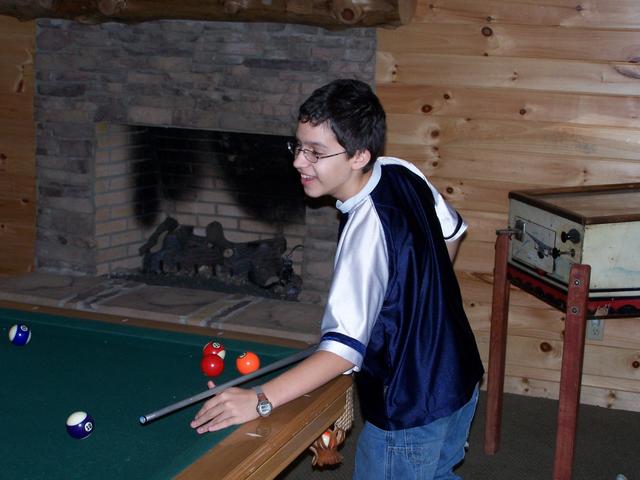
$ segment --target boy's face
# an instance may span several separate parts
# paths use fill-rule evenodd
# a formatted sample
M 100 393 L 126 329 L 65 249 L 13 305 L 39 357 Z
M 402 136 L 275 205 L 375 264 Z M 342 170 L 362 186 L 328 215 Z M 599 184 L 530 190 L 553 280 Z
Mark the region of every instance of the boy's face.
M 314 198 L 329 195 L 338 200 L 345 201 L 355 195 L 363 188 L 370 176 L 371 172 L 362 173 L 362 169 L 370 157 L 369 151 L 355 153 L 353 157 L 349 158 L 346 153 L 320 159 L 315 163 L 309 162 L 301 151 L 294 160 L 293 165 L 301 175 L 301 182 L 307 196 Z M 303 149 L 313 151 L 320 155 L 332 155 L 345 150 L 343 146 L 339 143 L 327 122 L 314 126 L 309 122 L 303 123 L 299 122 L 296 132 L 296 137 Z

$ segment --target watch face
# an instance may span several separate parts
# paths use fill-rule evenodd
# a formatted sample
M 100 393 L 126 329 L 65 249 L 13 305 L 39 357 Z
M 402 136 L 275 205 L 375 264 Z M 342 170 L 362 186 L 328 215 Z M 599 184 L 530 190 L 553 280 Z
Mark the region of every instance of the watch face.
M 260 416 L 267 416 L 271 413 L 272 409 L 272 405 L 270 402 L 266 401 L 260 401 L 257 406 L 257 410 Z

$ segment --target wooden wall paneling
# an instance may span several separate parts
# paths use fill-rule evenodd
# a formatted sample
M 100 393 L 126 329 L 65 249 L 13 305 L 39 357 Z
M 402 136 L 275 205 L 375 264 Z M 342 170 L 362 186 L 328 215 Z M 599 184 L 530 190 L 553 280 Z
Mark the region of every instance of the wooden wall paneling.
M 613 378 L 609 376 L 602 376 L 584 373 L 584 385 L 587 387 L 593 387 L 607 389 L 612 389 L 629 392 L 638 392 L 638 382 L 632 379 L 618 378 Z M 507 375 L 524 379 L 536 379 L 542 381 L 557 381 L 560 377 L 557 371 L 553 369 L 537 368 L 514 364 L 510 364 L 507 368 Z M 589 345 L 585 345 L 585 352 L 591 353 L 588 349 Z M 557 396 L 557 385 L 555 388 Z
M 493 273 L 493 266 L 487 263 L 486 259 L 493 257 L 494 251 L 494 244 L 490 242 L 477 241 L 470 235 L 461 243 L 456 261 L 456 268 L 461 271 L 484 273 Z
M 449 145 L 465 147 L 471 150 L 479 147 L 516 152 L 551 154 L 561 154 L 599 158 L 610 158 L 632 160 L 640 160 L 640 129 L 624 129 L 617 127 L 588 126 L 545 122 L 532 122 L 470 118 L 430 117 L 414 115 L 389 114 L 388 141 L 394 144 L 412 144 L 438 146 Z
M 431 116 L 464 117 L 519 121 L 557 122 L 586 125 L 632 128 L 640 128 L 640 97 L 636 96 L 577 94 L 570 92 L 560 92 L 502 88 L 472 88 L 443 86 L 388 84 L 377 86 L 377 93 L 385 99 L 385 106 L 388 113 L 413 114 Z
M 529 306 L 522 306 L 514 305 L 510 311 L 510 321 L 509 328 L 510 334 L 541 339 L 558 341 L 562 338 L 563 326 L 562 322 L 564 315 L 560 312 L 555 312 L 539 305 Z M 482 331 L 488 335 L 490 318 L 491 302 L 474 302 L 465 302 L 466 311 L 474 327 Z
M 33 118 L 33 57 L 35 30 L 34 22 L 20 22 L 10 17 L 0 17 L 0 41 L 3 47 L 0 53 L 0 104 L 4 105 L 0 113 L 0 275 L 14 274 L 29 271 L 33 266 L 35 233 L 35 130 Z
M 479 210 L 465 209 L 464 220 L 471 226 L 473 234 L 473 238 L 479 241 L 490 243 L 495 243 L 496 230 L 504 228 L 504 226 L 508 219 L 508 216 L 504 213 L 481 211 Z
M 593 387 L 583 384 L 581 391 L 581 403 L 599 406 L 606 408 L 611 408 L 635 411 L 637 408 L 637 401 L 638 393 L 634 391 L 625 391 L 617 388 Z M 508 371 L 505 380 L 505 390 L 511 392 L 534 397 L 539 397 L 551 399 L 557 399 L 558 395 L 558 383 L 554 380 L 540 380 L 536 378 L 525 375 L 521 376 L 514 376 Z
M 562 343 L 558 340 L 544 339 L 514 335 L 510 335 L 507 351 L 507 375 L 554 381 L 559 381 L 559 372 L 562 356 Z M 637 370 L 629 366 L 628 360 L 634 351 L 615 347 L 599 347 L 592 345 L 585 345 L 585 355 L 583 385 L 608 389 L 612 388 L 640 393 Z M 488 342 L 481 342 L 482 358 L 488 358 Z M 613 370 L 617 371 L 614 376 L 609 373 Z
M 388 148 L 393 155 L 412 161 L 429 177 L 464 178 L 479 180 L 507 182 L 512 190 L 528 188 L 533 184 L 565 186 L 619 183 L 623 178 L 630 182 L 640 182 L 640 161 L 575 155 L 560 155 L 503 150 L 494 150 L 476 147 L 472 149 L 464 146 L 447 145 L 434 148 L 417 145 L 395 144 Z M 531 175 L 535 177 L 535 182 L 531 182 Z
M 573 0 L 547 0 L 543 2 L 533 2 L 525 0 L 433 0 L 431 1 L 419 1 L 413 21 L 415 23 L 431 22 L 436 23 L 478 23 L 485 22 L 572 27 L 586 27 L 616 29 L 640 29 L 640 13 L 637 8 L 637 0 L 591 0 L 587 2 L 577 2 Z
M 539 187 L 586 185 L 640 181 L 640 17 L 635 0 L 595 0 L 580 5 L 568 0 L 550 0 L 541 5 L 524 0 L 419 0 L 415 21 L 401 29 L 378 31 L 377 91 L 387 111 L 389 128 L 387 154 L 413 161 L 471 224 L 455 264 L 470 322 L 477 336 L 483 358 L 487 360 L 493 274 L 495 230 L 506 227 L 509 190 Z M 511 286 L 506 391 L 557 399 L 564 313 Z M 640 344 L 636 318 L 606 320 L 604 341 L 587 343 L 582 402 L 640 411 Z
M 456 176 L 457 177 L 431 177 L 432 182 L 450 203 L 464 212 L 471 209 L 489 212 L 508 213 L 508 206 L 503 200 L 514 185 L 508 183 L 497 181 L 478 180 Z M 519 184 L 518 188 L 527 188 L 534 187 L 534 185 Z M 470 232 L 469 238 L 475 238 L 474 232 Z
M 464 300 L 470 304 L 475 302 L 485 304 L 490 304 L 492 299 L 493 272 L 489 273 L 457 271 L 457 275 L 461 284 L 461 288 L 464 293 Z M 510 291 L 510 306 L 517 307 L 532 308 L 552 312 L 553 318 L 563 319 L 564 313 L 554 309 L 550 309 L 545 303 L 515 287 L 511 286 Z M 617 320 L 607 320 L 611 322 Z
M 380 50 L 377 54 L 377 65 L 376 72 L 377 80 L 383 84 L 390 83 L 455 87 L 514 88 L 549 91 L 619 95 L 637 95 L 640 72 L 640 64 L 631 64 L 627 62 L 616 62 L 602 63 L 549 59 L 463 55 L 454 55 L 423 53 L 410 53 Z
M 639 57 L 640 31 L 628 30 L 614 30 L 583 28 L 567 28 L 559 26 L 522 25 L 503 24 L 490 22 L 481 24 L 426 24 L 413 23 L 403 28 L 402 40 L 390 30 L 380 30 L 379 37 L 390 50 L 408 53 L 428 53 L 446 55 L 467 55 L 569 60 L 571 61 L 582 60 L 592 62 L 637 62 Z

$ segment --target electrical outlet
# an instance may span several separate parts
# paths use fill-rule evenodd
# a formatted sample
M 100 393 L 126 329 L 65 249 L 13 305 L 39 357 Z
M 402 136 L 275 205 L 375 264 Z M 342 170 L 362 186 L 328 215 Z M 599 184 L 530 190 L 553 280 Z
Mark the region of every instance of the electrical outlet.
M 604 321 L 601 319 L 596 318 L 587 320 L 586 333 L 586 340 L 603 340 L 604 334 Z

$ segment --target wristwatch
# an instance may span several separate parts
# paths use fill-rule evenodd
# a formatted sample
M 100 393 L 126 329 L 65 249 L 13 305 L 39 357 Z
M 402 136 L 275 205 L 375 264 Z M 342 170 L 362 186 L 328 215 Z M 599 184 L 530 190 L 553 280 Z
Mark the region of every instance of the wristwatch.
M 271 403 L 266 396 L 260 386 L 256 386 L 252 388 L 256 393 L 258 398 L 258 402 L 256 408 L 257 413 L 262 417 L 266 417 L 270 415 L 272 411 L 273 407 Z

